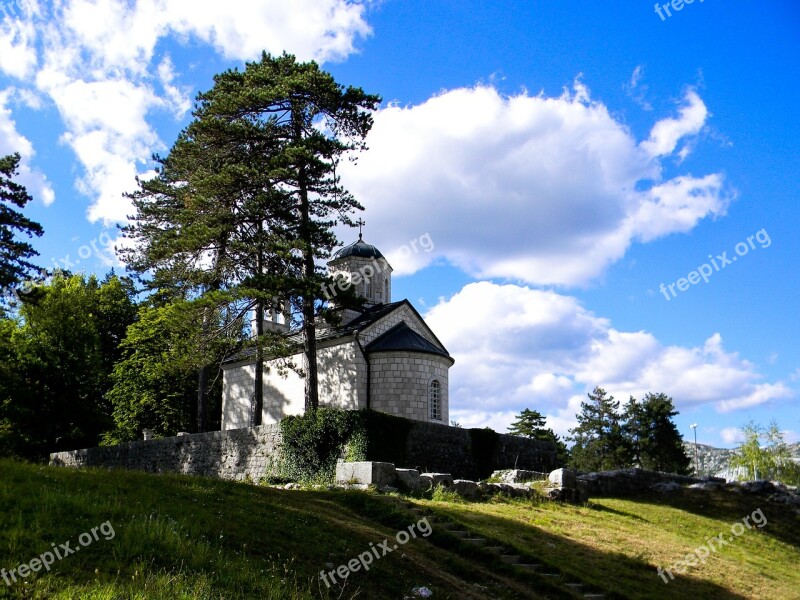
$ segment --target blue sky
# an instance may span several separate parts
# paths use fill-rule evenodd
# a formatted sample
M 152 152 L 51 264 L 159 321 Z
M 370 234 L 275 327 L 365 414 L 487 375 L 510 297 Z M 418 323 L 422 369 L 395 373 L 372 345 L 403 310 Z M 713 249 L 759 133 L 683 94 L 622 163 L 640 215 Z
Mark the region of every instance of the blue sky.
M 165 153 L 189 118 L 194 94 L 211 87 L 213 74 L 257 57 L 262 49 L 320 61 L 341 83 L 358 85 L 385 98 L 368 141 L 371 149 L 341 176 L 365 207 L 365 238 L 386 252 L 395 268 L 394 295 L 413 301 L 457 360 L 451 372 L 451 416 L 465 425 L 504 428 L 523 407 L 540 409 L 559 433 L 566 433 L 586 392 L 599 384 L 622 400 L 651 391 L 671 394 L 681 412 L 676 422 L 687 437 L 696 421 L 699 442 L 730 447 L 744 422 L 777 420 L 791 442 L 800 439 L 800 412 L 796 406 L 800 375 L 800 321 L 791 316 L 797 298 L 798 208 L 800 137 L 800 7 L 790 0 L 773 2 L 697 0 L 661 19 L 650 2 L 452 2 L 305 0 L 250 0 L 234 12 L 223 2 L 64 0 L 50 3 L 0 0 L 0 154 L 22 153 L 22 179 L 37 199 L 27 212 L 46 228 L 37 244 L 43 265 L 105 273 L 115 261 L 108 250 L 130 209 L 121 194 L 152 169 L 151 153 Z M 410 252 L 414 240 L 432 240 L 431 251 Z

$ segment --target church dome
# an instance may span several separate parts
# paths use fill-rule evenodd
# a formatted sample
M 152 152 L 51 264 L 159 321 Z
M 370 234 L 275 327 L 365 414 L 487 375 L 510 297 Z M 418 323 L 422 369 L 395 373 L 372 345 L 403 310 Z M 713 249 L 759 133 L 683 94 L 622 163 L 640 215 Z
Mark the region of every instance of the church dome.
M 365 243 L 360 233 L 359 235 L 359 239 L 355 242 L 338 250 L 332 257 L 332 261 L 350 257 L 374 258 L 378 259 L 383 258 L 382 254 L 375 246 Z

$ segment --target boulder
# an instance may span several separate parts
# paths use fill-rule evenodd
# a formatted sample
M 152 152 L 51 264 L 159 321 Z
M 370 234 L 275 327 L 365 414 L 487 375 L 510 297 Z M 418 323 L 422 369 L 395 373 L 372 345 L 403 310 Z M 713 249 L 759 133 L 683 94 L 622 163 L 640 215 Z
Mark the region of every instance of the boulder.
M 549 483 L 552 487 L 556 487 L 572 489 L 577 489 L 577 484 L 576 471 L 570 469 L 562 468 L 553 471 L 549 474 L 548 479 Z
M 478 483 L 470 480 L 459 480 L 453 480 L 453 490 L 458 494 L 467 499 L 479 499 L 481 492 Z
M 416 469 L 402 469 L 398 468 L 396 471 L 397 485 L 402 489 L 412 492 L 417 492 L 421 489 L 420 474 Z
M 530 481 L 547 479 L 548 474 L 535 471 L 516 469 L 507 469 L 505 470 L 494 471 L 491 476 L 491 479 L 506 483 L 524 483 Z
M 393 464 L 389 463 L 368 461 L 361 461 L 359 462 L 339 462 L 336 466 L 336 483 L 350 483 L 381 486 L 391 486 L 395 483 L 396 477 L 396 470 Z
M 420 482 L 424 490 L 425 489 L 429 489 L 433 487 L 440 486 L 448 488 L 453 486 L 453 478 L 451 474 L 443 473 L 424 473 L 420 475 Z

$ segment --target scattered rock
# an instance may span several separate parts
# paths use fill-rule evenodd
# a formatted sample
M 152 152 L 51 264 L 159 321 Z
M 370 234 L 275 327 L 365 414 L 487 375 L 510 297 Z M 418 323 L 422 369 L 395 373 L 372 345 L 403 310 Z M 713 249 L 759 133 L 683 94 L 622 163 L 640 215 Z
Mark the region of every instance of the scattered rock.
M 402 489 L 412 492 L 417 492 L 421 489 L 420 475 L 419 471 L 412 469 L 402 469 L 398 468 L 396 471 L 396 484 Z
M 453 478 L 451 474 L 443 473 L 424 473 L 420 475 L 420 483 L 423 489 L 430 489 L 433 487 L 440 485 L 447 488 L 452 487 L 453 483 Z
M 480 498 L 481 493 L 477 482 L 466 480 L 459 480 L 453 480 L 453 490 L 462 497 L 469 499 L 476 499 Z
M 547 473 L 543 473 L 535 471 L 516 469 L 508 469 L 495 471 L 491 474 L 491 479 L 498 480 L 503 483 L 523 483 L 547 478 Z

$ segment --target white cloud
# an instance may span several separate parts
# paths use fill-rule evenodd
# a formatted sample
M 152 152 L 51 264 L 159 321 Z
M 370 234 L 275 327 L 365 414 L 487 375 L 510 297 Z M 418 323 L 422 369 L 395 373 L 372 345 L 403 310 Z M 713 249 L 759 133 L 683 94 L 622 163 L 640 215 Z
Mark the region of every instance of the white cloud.
M 369 150 L 361 155 L 356 165 L 342 165 L 343 182 L 368 209 L 371 231 L 382 231 L 381 246 L 398 246 L 427 230 L 436 242 L 436 252 L 413 255 L 392 264 L 398 274 L 411 273 L 441 257 L 477 278 L 503 278 L 541 285 L 583 285 L 600 275 L 611 264 L 620 259 L 634 240 L 647 241 L 676 232 L 687 232 L 703 218 L 723 215 L 732 196 L 719 173 L 698 177 L 683 175 L 662 182 L 660 160 L 644 149 L 602 103 L 591 101 L 586 86 L 577 81 L 575 93 L 554 98 L 521 94 L 506 98 L 489 86 L 447 91 L 413 107 L 390 105 L 376 112 L 374 126 L 368 138 Z M 703 102 L 691 91 L 689 104 L 676 124 L 669 118 L 654 125 L 653 143 L 667 150 L 675 144 L 664 142 L 694 130 Z
M 609 321 L 587 311 L 574 297 L 518 286 L 481 282 L 468 285 L 448 300 L 443 299 L 426 313 L 426 320 L 457 361 L 450 371 L 451 412 L 457 420 L 467 423 L 484 423 L 493 415 L 494 422 L 506 420 L 524 408 L 536 409 L 545 414 L 556 431 L 564 432 L 575 424 L 574 416 L 587 392 L 598 384 L 624 404 L 631 395 L 640 398 L 649 392 L 664 392 L 673 398 L 679 410 L 710 403 L 719 413 L 738 410 L 790 397 L 792 393 L 784 383 L 763 383 L 754 365 L 733 353 L 725 351 L 719 334 L 712 334 L 702 347 L 665 346 L 648 332 L 625 332 L 614 329 Z
M 48 5 L 30 1 L 31 18 L 4 20 L 0 25 L 0 70 L 45 94 L 57 107 L 66 127 L 62 138 L 74 151 L 85 172 L 76 182 L 77 189 L 93 200 L 88 212 L 90 221 L 123 222 L 132 209 L 122 194 L 135 188 L 135 177 L 146 167 L 153 152 L 167 147 L 153 129 L 153 117 L 160 111 L 171 113 L 177 120 L 183 118 L 191 106 L 191 87 L 182 84 L 168 55 L 159 55 L 159 42 L 170 37 L 186 42 L 192 38 L 208 43 L 230 59 L 256 59 L 264 49 L 276 55 L 286 50 L 295 54 L 302 60 L 315 59 L 321 61 L 342 59 L 355 50 L 356 41 L 372 33 L 365 19 L 366 4 L 339 0 L 297 0 L 289 3 L 276 0 L 250 0 L 234 11 L 228 4 L 210 0 L 60 0 Z M 28 89 L 29 98 L 36 98 Z
M 709 114 L 706 106 L 694 90 L 690 89 L 685 94 L 685 105 L 680 109 L 678 118 L 668 118 L 657 122 L 652 128 L 649 139 L 640 144 L 643 150 L 653 157 L 669 155 L 674 151 L 678 143 L 682 138 L 699 133 L 704 125 Z M 684 153 L 680 158 L 686 158 Z
M 0 70 L 18 79 L 24 79 L 32 73 L 37 63 L 37 58 L 35 46 L 36 36 L 35 26 L 33 21 L 7 17 L 0 17 Z
M 725 428 L 720 431 L 719 434 L 721 438 L 725 443 L 729 445 L 736 444 L 740 442 L 744 439 L 742 432 L 739 428 L 729 427 L 730 428 Z
M 35 151 L 31 142 L 17 131 L 17 126 L 13 119 L 11 110 L 8 106 L 15 92 L 14 88 L 0 91 L 0 156 L 5 156 L 14 153 L 19 153 L 21 157 L 16 180 L 25 186 L 34 199 L 42 202 L 47 206 L 53 203 L 55 199 L 55 193 L 46 176 L 40 171 L 31 166 Z

